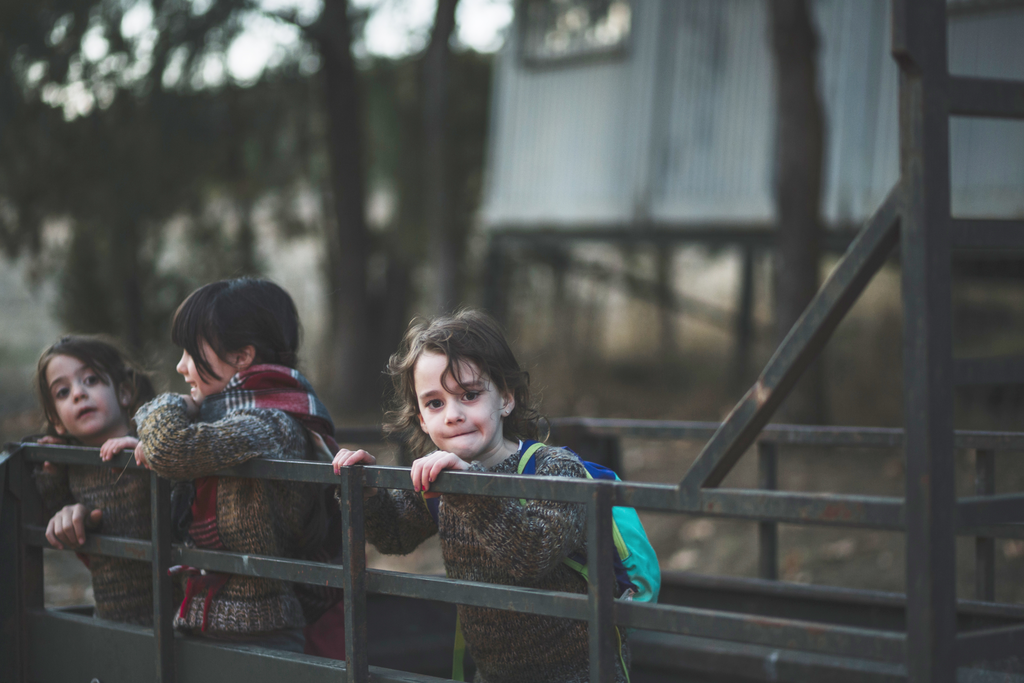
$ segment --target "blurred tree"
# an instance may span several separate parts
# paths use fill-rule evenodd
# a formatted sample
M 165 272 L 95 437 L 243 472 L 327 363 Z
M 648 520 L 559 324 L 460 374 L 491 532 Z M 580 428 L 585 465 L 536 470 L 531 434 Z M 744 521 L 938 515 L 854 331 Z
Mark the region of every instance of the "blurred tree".
M 317 18 L 304 20 L 295 13 L 269 13 L 250 0 L 212 0 L 201 5 L 181 0 L 48 0 L 38 3 L 5 3 L 0 10 L 0 243 L 7 254 L 42 251 L 47 225 L 67 225 L 66 257 L 60 270 L 62 320 L 72 330 L 113 332 L 137 347 L 165 338 L 171 312 L 187 291 L 208 280 L 262 270 L 255 244 L 254 213 L 269 208 L 284 233 L 323 233 L 331 336 L 328 391 L 339 407 L 375 410 L 367 395 L 406 324 L 413 268 L 426 258 L 423 126 L 426 87 L 421 81 L 423 54 L 400 60 L 354 60 L 352 46 L 368 17 L 342 0 L 328 0 Z M 457 53 L 446 66 L 454 94 L 444 116 L 447 151 L 442 158 L 450 185 L 447 227 L 459 259 L 479 197 L 489 85 L 489 56 Z M 227 50 L 248 19 L 260 14 L 300 27 L 303 42 L 251 84 L 208 77 L 222 68 Z M 393 195 L 394 212 L 372 232 L 366 222 L 366 187 Z M 307 215 L 310 195 L 323 197 L 312 219 Z M 134 12 L 152 12 L 139 31 Z
M 191 14 L 192 3 L 168 2 L 153 4 L 152 31 L 125 35 L 125 13 L 143 5 L 102 0 L 58 0 L 40 3 L 5 3 L 0 24 L 0 57 L 6 66 L 0 77 L 0 186 L 0 232 L 5 250 L 13 256 L 26 247 L 38 253 L 42 245 L 44 220 L 64 216 L 71 230 L 66 263 L 60 275 L 63 321 L 75 330 L 114 332 L 138 350 L 156 329 L 164 329 L 172 308 L 197 278 L 161 277 L 156 267 L 163 227 L 175 216 L 191 214 L 197 223 L 217 193 L 228 190 L 249 202 L 277 176 L 256 171 L 275 168 L 268 159 L 253 159 L 253 149 L 275 150 L 266 139 L 279 134 L 283 112 L 279 106 L 270 117 L 247 117 L 244 126 L 232 114 L 251 93 L 234 85 L 214 89 L 195 87 L 202 55 L 229 42 L 240 28 L 233 16 L 245 3 L 222 2 L 200 17 Z M 253 269 L 251 242 L 243 226 L 219 262 L 216 275 Z M 274 89 L 268 80 L 263 90 Z
M 431 254 L 436 277 L 432 296 L 435 313 L 448 313 L 458 302 L 458 270 L 459 256 L 452 231 L 447 157 L 448 149 L 446 124 L 448 118 L 450 43 L 455 24 L 455 16 L 458 0 L 438 0 L 432 32 L 423 59 L 423 113 L 425 150 L 424 159 L 424 185 L 426 189 L 425 220 L 432 247 Z
M 770 3 L 770 30 L 776 77 L 776 149 L 775 194 L 778 231 L 775 270 L 775 307 L 777 338 L 781 342 L 802 314 L 818 290 L 821 221 L 820 208 L 824 142 L 824 113 L 817 85 L 817 58 L 818 40 L 807 0 L 774 0 Z M 814 362 L 782 406 L 780 417 L 788 422 L 822 423 L 827 419 L 822 363 Z

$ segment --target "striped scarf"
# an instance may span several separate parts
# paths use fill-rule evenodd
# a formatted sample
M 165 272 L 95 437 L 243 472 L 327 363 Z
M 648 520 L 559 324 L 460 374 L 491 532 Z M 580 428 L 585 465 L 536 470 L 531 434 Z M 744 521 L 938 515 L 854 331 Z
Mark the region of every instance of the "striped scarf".
M 279 365 L 264 364 L 252 366 L 236 374 L 221 392 L 205 398 L 200 408 L 199 422 L 215 422 L 226 416 L 229 412 L 244 408 L 277 409 L 286 413 L 312 432 L 321 435 L 332 455 L 339 449 L 334 438 L 334 425 L 326 408 L 318 398 L 306 378 L 297 370 Z

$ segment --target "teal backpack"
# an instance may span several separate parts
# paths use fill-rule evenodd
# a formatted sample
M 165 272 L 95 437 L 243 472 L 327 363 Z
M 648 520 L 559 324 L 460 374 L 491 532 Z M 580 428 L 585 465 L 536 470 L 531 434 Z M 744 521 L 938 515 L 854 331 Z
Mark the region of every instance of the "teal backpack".
M 634 508 L 615 506 L 612 511 L 613 522 L 612 527 L 613 540 L 617 552 L 614 559 L 616 581 L 620 598 L 643 602 L 656 602 L 660 588 L 661 577 L 658 559 Z M 535 452 L 545 444 L 529 441 L 523 444 L 524 452 L 518 467 L 519 474 L 536 474 Z M 581 459 L 589 479 L 619 481 L 617 474 L 607 467 Z M 588 573 L 584 557 L 570 556 L 563 559 L 564 563 L 588 580 Z M 525 506 L 526 500 L 520 499 Z
M 615 548 L 614 568 L 619 598 L 643 602 L 656 602 L 660 589 L 661 577 L 658 559 L 634 508 L 617 506 L 612 509 L 612 531 Z M 529 475 L 536 474 L 536 462 L 533 456 L 545 444 L 535 441 L 525 441 L 521 449 L 523 453 L 518 466 L 518 473 Z M 463 662 L 465 646 L 461 625 L 457 620 L 452 680 L 464 681 Z M 619 477 L 609 468 L 581 459 L 589 479 L 619 481 Z M 563 558 L 563 563 L 582 575 L 589 582 L 588 570 L 584 557 L 574 555 Z M 440 498 L 423 499 L 435 522 L 438 523 Z M 523 505 L 527 505 L 527 499 L 519 499 Z M 628 678 L 628 670 L 622 662 L 623 668 Z

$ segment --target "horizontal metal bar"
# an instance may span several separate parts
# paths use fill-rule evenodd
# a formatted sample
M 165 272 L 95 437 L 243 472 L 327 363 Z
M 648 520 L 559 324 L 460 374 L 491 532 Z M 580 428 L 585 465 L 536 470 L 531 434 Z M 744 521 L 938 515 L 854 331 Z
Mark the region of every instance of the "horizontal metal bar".
M 587 503 L 594 481 L 559 477 L 535 477 L 527 475 L 496 475 L 486 473 L 443 471 L 431 485 L 431 490 L 439 492 L 517 498 L 551 500 L 574 503 Z M 366 486 L 409 490 L 413 488 L 408 468 L 378 467 L 364 467 Z M 658 488 L 670 489 L 674 487 L 662 485 L 652 485 Z
M 86 543 L 74 550 L 85 554 L 106 556 L 148 562 L 152 561 L 151 541 L 145 540 L 133 539 L 90 533 L 87 537 Z M 27 543 L 33 546 L 47 548 L 51 547 L 45 536 L 45 527 L 34 525 L 25 525 L 24 529 Z
M 649 244 L 661 246 L 690 243 L 729 246 L 737 245 L 769 249 L 774 248 L 777 241 L 777 230 L 774 224 L 765 222 L 699 224 L 691 222 L 661 221 L 646 221 L 641 223 L 591 224 L 576 224 L 568 228 L 564 225 L 533 223 L 514 223 L 492 224 L 485 227 L 489 237 L 509 246 L 521 241 L 528 249 L 543 249 L 545 244 L 565 245 L 585 241 L 630 244 Z M 821 231 L 822 247 L 827 251 L 842 253 L 856 237 L 860 226 L 853 224 L 834 224 Z
M 790 582 L 743 577 L 707 575 L 689 572 L 666 570 L 662 572 L 661 603 L 726 610 L 813 621 L 826 621 L 830 623 L 899 632 L 905 629 L 903 618 L 906 606 L 906 596 L 902 593 L 821 585 L 798 584 Z M 1024 605 L 958 599 L 957 604 L 958 621 L 962 629 L 995 628 L 1024 622 Z
M 686 440 L 705 440 L 715 433 L 720 424 L 716 422 L 625 419 L 577 417 L 563 417 L 550 419 L 552 430 L 571 428 L 581 428 L 594 435 L 649 439 Z
M 228 573 L 336 588 L 342 589 L 344 570 L 341 565 L 249 554 L 244 554 L 174 546 L 172 554 L 175 563 L 216 572 Z
M 859 657 L 888 662 L 902 662 L 905 656 L 905 634 L 886 631 L 833 625 L 817 622 L 728 613 L 694 608 L 663 605 L 652 605 L 627 601 L 615 601 L 616 622 L 631 627 L 769 646 L 815 652 L 837 656 Z
M 962 16 L 976 16 L 994 12 L 1000 12 L 1024 7 L 1022 0 L 950 0 L 947 5 L 947 17 L 951 18 Z
M 865 448 L 902 448 L 904 443 L 904 430 L 896 428 L 787 425 L 769 423 L 758 438 L 783 445 Z M 604 436 L 659 440 L 701 440 L 718 429 L 720 423 L 700 422 L 567 417 L 551 419 L 552 427 L 582 427 L 592 433 Z M 1024 433 L 961 430 L 954 433 L 954 446 L 961 449 L 982 448 L 1001 450 L 1024 450 Z
M 953 359 L 953 383 L 958 386 L 981 385 L 1007 385 L 1024 384 L 1024 356 L 1009 356 L 1003 357 L 964 359 Z
M 635 631 L 630 639 L 634 670 L 653 670 L 661 674 L 670 672 L 675 678 L 666 676 L 657 680 L 717 680 L 772 683 L 802 681 L 827 681 L 831 683 L 907 683 L 905 666 L 851 657 L 851 658 L 697 637 L 642 631 Z
M 899 498 L 757 490 L 729 489 L 705 489 L 700 491 L 700 512 L 710 515 L 793 523 L 851 526 L 897 531 L 903 528 L 903 501 Z
M 956 533 L 961 536 L 987 537 L 990 538 L 1009 539 L 1024 540 L 1024 524 L 1018 525 L 988 525 L 966 526 L 957 530 Z
M 979 662 L 996 662 L 1012 657 L 1019 657 L 1024 648 L 1024 624 L 1014 626 L 961 633 L 957 634 L 955 643 L 957 664 L 961 666 L 973 664 Z
M 69 680 L 129 681 L 151 680 L 154 647 L 151 629 L 50 610 L 35 610 L 29 613 L 32 678 L 36 683 L 62 683 Z M 301 681 L 305 683 L 333 683 L 342 679 L 346 670 L 345 662 L 307 655 L 175 634 L 175 649 L 179 680 L 191 683 L 224 683 L 228 681 Z M 376 683 L 441 683 L 444 679 L 370 665 L 370 680 Z M 60 656 L 54 656 L 53 645 L 61 642 Z
M 415 575 L 379 570 L 367 570 L 367 592 L 466 605 L 470 606 L 532 613 L 548 616 L 582 620 L 587 620 L 587 595 L 548 591 L 507 585 L 495 585 L 478 582 L 450 579 L 438 576 Z
M 952 219 L 951 224 L 951 248 L 962 251 L 988 251 L 1000 254 L 1017 255 L 1024 250 L 1024 220 L 996 219 Z
M 1024 494 L 1020 493 L 996 495 L 963 497 L 959 499 L 957 504 L 958 512 L 958 527 L 965 528 L 1024 523 Z
M 949 113 L 955 116 L 1024 119 L 1024 81 L 956 76 L 950 76 L 949 81 Z
M 27 462 L 40 463 L 46 461 L 56 464 L 64 464 L 87 465 L 108 468 L 117 468 L 122 469 L 126 467 L 131 470 L 146 471 L 145 469 L 135 464 L 131 450 L 122 451 L 106 462 L 99 460 L 99 448 L 66 445 L 48 444 L 23 443 L 23 456 Z
M 954 435 L 954 447 L 958 449 L 987 449 L 1001 451 L 1024 451 L 1024 434 L 1013 432 L 961 431 L 956 431 Z

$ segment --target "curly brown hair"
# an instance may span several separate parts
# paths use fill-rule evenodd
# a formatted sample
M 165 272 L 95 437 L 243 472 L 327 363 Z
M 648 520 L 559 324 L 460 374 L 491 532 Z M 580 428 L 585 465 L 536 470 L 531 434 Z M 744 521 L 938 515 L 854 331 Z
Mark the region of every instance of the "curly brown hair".
M 518 363 L 499 324 L 486 313 L 466 308 L 452 315 L 428 319 L 417 318 L 411 322 L 398 351 L 390 357 L 386 372 L 392 379 L 394 391 L 391 409 L 385 413 L 385 431 L 405 440 L 415 456 L 428 452 L 433 446 L 429 437 L 419 426 L 419 411 L 414 380 L 414 371 L 419 358 L 426 352 L 445 354 L 448 364 L 441 378 L 444 383 L 450 376 L 461 388 L 466 389 L 460 371 L 462 362 L 472 363 L 482 375 L 488 378 L 502 395 L 511 395 L 515 401 L 514 409 L 503 419 L 503 433 L 506 438 L 517 440 L 537 439 L 540 415 L 531 398 L 528 373 Z
M 129 425 L 132 426 L 132 418 L 140 406 L 155 397 L 154 387 L 148 374 L 135 362 L 111 339 L 96 335 L 65 335 L 43 352 L 38 360 L 35 378 L 37 393 L 46 421 L 45 432 L 53 437 L 57 435 L 55 424 L 59 421 L 56 410 L 54 399 L 47 383 L 46 373 L 50 362 L 56 356 L 70 356 L 97 372 L 103 381 L 116 389 L 127 388 L 130 398 L 126 409 Z

